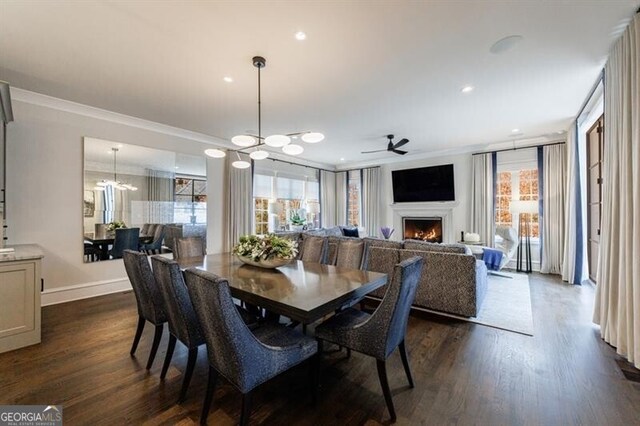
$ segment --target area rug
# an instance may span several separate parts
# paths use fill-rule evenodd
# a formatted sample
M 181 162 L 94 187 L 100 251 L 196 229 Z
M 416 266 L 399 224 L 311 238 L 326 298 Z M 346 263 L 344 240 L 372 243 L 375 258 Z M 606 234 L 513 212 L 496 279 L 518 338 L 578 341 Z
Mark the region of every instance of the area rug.
M 502 277 L 490 274 L 488 278 L 488 286 L 486 295 L 477 317 L 466 317 L 425 309 L 425 311 L 487 326 L 526 335 L 533 336 L 533 319 L 528 275 L 515 273 L 501 272 L 501 274 L 507 275 L 512 278 Z

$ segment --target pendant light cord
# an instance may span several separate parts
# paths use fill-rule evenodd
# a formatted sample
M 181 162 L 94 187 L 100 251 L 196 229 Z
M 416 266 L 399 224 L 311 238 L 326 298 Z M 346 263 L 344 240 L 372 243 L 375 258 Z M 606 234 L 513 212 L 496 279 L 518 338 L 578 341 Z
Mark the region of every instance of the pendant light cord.
M 261 135 L 261 66 L 258 66 L 258 120 L 258 145 L 260 145 L 262 140 Z

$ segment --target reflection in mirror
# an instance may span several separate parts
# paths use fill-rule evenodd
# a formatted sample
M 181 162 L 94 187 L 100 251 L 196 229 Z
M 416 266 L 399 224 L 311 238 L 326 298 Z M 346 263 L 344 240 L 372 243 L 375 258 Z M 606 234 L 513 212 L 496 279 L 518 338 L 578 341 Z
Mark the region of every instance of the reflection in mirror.
M 121 258 L 125 249 L 141 250 L 151 254 L 173 252 L 175 238 L 200 236 L 206 245 L 206 210 L 207 206 L 206 175 L 206 161 L 202 157 L 84 137 L 84 180 L 83 203 L 84 232 L 83 241 L 85 263 Z

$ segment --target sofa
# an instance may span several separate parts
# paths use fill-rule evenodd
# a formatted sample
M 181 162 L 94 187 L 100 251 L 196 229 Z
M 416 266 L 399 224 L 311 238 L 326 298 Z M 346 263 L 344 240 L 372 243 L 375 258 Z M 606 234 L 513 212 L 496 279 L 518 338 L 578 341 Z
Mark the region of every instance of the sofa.
M 434 310 L 466 317 L 472 317 L 477 315 L 487 290 L 487 269 L 484 263 L 476 258 L 466 246 L 458 244 L 437 244 L 413 240 L 397 241 L 369 238 L 362 239 L 338 235 L 335 231 L 321 233 L 294 232 L 280 233 L 278 235 L 298 241 L 299 247 L 298 259 L 303 259 L 305 249 L 318 251 L 318 245 L 322 244 L 321 250 L 323 254 L 321 258 L 322 263 L 335 265 L 339 258 L 341 245 L 349 246 L 352 251 L 354 246 L 344 243 L 351 240 L 362 240 L 361 251 L 360 269 L 384 273 L 391 277 L 394 265 L 412 256 L 420 256 L 425 260 L 413 307 Z M 381 300 L 386 290 L 386 285 L 371 293 L 368 297 Z

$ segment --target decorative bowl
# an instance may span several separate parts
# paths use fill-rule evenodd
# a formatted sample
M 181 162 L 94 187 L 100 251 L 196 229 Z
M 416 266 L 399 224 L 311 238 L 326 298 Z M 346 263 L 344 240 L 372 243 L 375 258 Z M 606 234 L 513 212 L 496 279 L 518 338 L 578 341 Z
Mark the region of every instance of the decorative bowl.
M 273 269 L 278 267 L 283 266 L 291 262 L 294 259 L 286 259 L 278 257 L 271 258 L 265 260 L 255 261 L 251 258 L 238 255 L 236 255 L 239 260 L 246 264 L 262 268 L 269 269 Z

